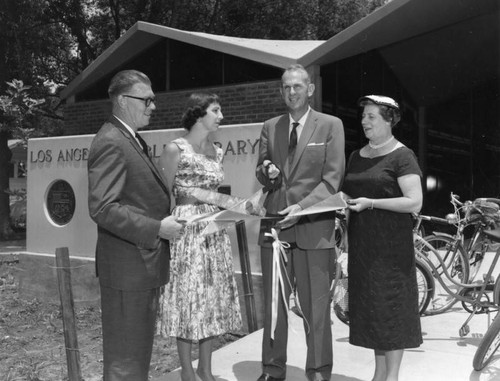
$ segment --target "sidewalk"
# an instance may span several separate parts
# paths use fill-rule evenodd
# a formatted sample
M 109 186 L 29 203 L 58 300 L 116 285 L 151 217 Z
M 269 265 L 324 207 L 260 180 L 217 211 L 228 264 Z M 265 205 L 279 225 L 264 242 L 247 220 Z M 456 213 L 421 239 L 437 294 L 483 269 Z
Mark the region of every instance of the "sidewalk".
M 424 343 L 419 348 L 406 350 L 403 359 L 400 372 L 400 381 L 500 381 L 500 348 L 495 354 L 489 365 L 480 372 L 474 371 L 472 364 L 475 353 L 480 342 L 488 327 L 488 315 L 475 315 L 469 323 L 470 333 L 464 337 L 459 337 L 459 330 L 469 315 L 458 302 L 452 309 L 445 313 L 433 316 L 425 316 L 421 318 Z M 255 381 L 261 373 L 261 350 L 262 330 L 259 330 L 213 353 L 213 372 L 218 381 Z M 348 341 L 349 328 L 332 313 L 333 326 L 334 364 L 331 381 L 370 381 L 374 370 L 374 358 L 372 350 L 350 345 Z M 305 381 L 304 367 L 306 355 L 306 348 L 302 320 L 294 314 L 290 313 L 287 371 L 287 381 Z M 164 377 L 155 379 L 152 381 L 180 381 L 179 368 Z M 491 262 L 493 255 L 487 255 L 477 274 L 485 273 Z M 500 276 L 499 263 L 494 273 L 495 277 Z M 491 319 L 496 315 L 492 314 Z
M 458 303 L 453 309 L 446 313 L 434 316 L 426 316 L 421 319 L 424 341 L 423 345 L 419 348 L 405 351 L 400 373 L 400 381 L 500 381 L 500 352 L 496 353 L 491 363 L 481 372 L 474 371 L 472 365 L 473 357 L 481 339 L 487 328 L 487 315 L 476 315 L 470 323 L 470 334 L 463 338 L 459 337 L 458 330 L 468 316 Z M 213 353 L 213 372 L 218 381 L 255 381 L 261 373 L 260 363 L 262 330 L 259 330 Z M 353 346 L 348 343 L 348 327 L 334 317 L 333 333 L 334 337 L 334 366 L 331 381 L 370 381 L 373 374 L 374 364 L 372 350 Z M 287 381 L 305 381 L 304 368 L 306 352 L 302 320 L 292 313 L 288 316 L 290 320 L 288 355 Z M 179 369 L 163 377 L 154 379 L 154 381 L 180 381 Z
M 0 244 L 0 255 L 14 254 L 26 251 L 26 240 L 13 240 L 11 241 L 1 241 Z
M 400 381 L 500 381 L 500 349 L 495 355 L 491 363 L 481 372 L 473 371 L 472 361 L 477 348 L 488 326 L 488 315 L 476 315 L 469 324 L 471 332 L 464 338 L 459 337 L 458 330 L 467 318 L 469 314 L 463 310 L 460 304 L 456 304 L 449 312 L 434 316 L 425 316 L 421 318 L 424 342 L 421 347 L 405 351 L 400 373 Z M 261 373 L 261 350 L 262 330 L 259 330 L 214 352 L 213 357 L 213 372 L 218 381 L 255 381 Z M 334 363 L 332 381 L 370 381 L 375 367 L 372 350 L 353 346 L 348 343 L 349 330 L 348 326 L 339 321 L 333 313 Z M 302 320 L 290 312 L 289 318 L 290 322 L 288 352 L 287 381 L 306 381 L 304 373 L 306 350 Z M 25 251 L 25 240 L 1 242 L 0 247 L 0 255 L 14 254 Z M 166 375 L 152 380 L 154 381 L 180 381 L 179 368 Z

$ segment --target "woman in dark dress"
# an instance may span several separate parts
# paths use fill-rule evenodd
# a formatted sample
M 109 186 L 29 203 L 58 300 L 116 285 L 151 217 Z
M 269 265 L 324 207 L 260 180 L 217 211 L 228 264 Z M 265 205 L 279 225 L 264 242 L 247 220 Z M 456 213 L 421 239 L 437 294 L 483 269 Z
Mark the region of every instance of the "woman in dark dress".
M 392 99 L 384 96 L 371 95 L 360 98 L 358 102 L 363 111 L 361 124 L 368 141 L 367 145 L 351 154 L 348 163 L 343 189 L 348 199 L 348 249 L 350 344 L 374 349 L 376 366 L 373 381 L 397 381 L 404 349 L 419 347 L 422 341 L 419 313 L 411 214 L 420 210 L 422 203 L 421 173 L 414 152 L 393 138 L 392 129 L 400 119 L 399 105 Z

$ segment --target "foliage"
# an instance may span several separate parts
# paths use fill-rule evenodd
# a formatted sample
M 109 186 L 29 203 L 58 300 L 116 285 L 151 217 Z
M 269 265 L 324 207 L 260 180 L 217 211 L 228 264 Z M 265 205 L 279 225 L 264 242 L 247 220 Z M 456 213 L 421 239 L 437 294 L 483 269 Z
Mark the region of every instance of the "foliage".
M 38 112 L 41 105 L 45 103 L 45 99 L 37 99 L 30 96 L 31 86 L 26 86 L 22 80 L 15 79 L 10 82 L 6 82 L 8 87 L 5 94 L 0 96 L 0 209 L 0 239 L 8 239 L 12 237 L 14 233 L 11 225 L 10 216 L 10 205 L 8 165 L 9 165 L 12 155 L 8 146 L 8 139 L 14 137 L 26 140 L 40 130 L 36 128 L 39 117 Z M 21 201 L 16 205 L 16 227 L 24 227 L 25 223 L 25 202 Z
M 58 302 L 28 298 L 20 292 L 20 283 L 23 270 L 19 263 L 19 256 L 14 254 L 0 256 L 0 380 L 5 381 L 23 380 L 30 381 L 45 381 L 68 380 L 65 348 L 63 318 L 61 307 Z M 74 308 L 80 356 L 80 365 L 83 379 L 87 381 L 102 381 L 102 347 L 101 310 L 95 301 L 82 303 L 75 303 Z M 180 366 L 175 339 L 156 336 L 154 343 L 150 369 L 150 375 L 155 379 L 165 379 L 167 374 Z M 239 339 L 242 335 L 237 333 L 228 333 L 215 338 L 214 351 Z M 193 358 L 198 358 L 198 346 L 193 347 Z
M 5 191 L 9 186 L 8 167 L 11 157 L 7 142 L 13 137 L 26 139 L 30 137 L 61 135 L 63 131 L 63 119 L 59 92 L 139 20 L 185 30 L 249 38 L 278 39 L 327 39 L 368 14 L 389 0 L 169 0 L 2 0 L 0 11 L 0 74 L 0 94 L 7 93 L 0 98 L 0 239 L 9 236 L 8 220 L 9 212 L 8 196 Z
M 279 39 L 327 39 L 368 14 L 389 0 L 175 0 L 174 0 L 4 0 L 0 12 L 0 54 L 6 58 L 0 65 L 0 93 L 2 83 L 13 78 L 19 78 L 40 91 L 38 95 L 50 95 L 45 91 L 49 84 L 55 94 L 66 85 L 139 20 L 181 29 L 250 38 Z
M 26 227 L 27 207 L 27 198 L 26 189 L 23 188 L 9 191 L 10 199 L 10 214 L 11 224 L 13 229 L 19 231 L 25 231 Z
M 34 129 L 32 116 L 33 117 L 38 107 L 46 101 L 43 99 L 35 99 L 29 96 L 29 91 L 32 86 L 27 86 L 20 80 L 15 79 L 10 82 L 7 82 L 8 88 L 5 95 L 0 95 L 0 131 L 9 132 L 16 134 L 20 137 L 29 136 Z
M 243 37 L 247 37 L 271 39 L 289 39 L 296 40 L 313 39 L 324 40 L 328 39 L 360 19 L 388 1 L 380 0 L 279 0 L 274 1 L 256 0 L 252 2 L 253 6 L 249 7 L 246 0 L 232 0 L 226 2 L 223 11 L 224 22 L 220 24 L 220 29 L 216 31 L 220 34 L 228 34 Z

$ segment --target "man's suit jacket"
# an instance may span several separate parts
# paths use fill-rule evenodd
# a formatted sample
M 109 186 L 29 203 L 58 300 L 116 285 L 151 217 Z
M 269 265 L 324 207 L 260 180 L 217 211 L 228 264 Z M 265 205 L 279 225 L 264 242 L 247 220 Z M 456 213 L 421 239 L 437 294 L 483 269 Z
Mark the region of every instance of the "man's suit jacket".
M 98 224 L 98 234 L 96 252 L 96 266 L 101 286 L 124 290 L 143 290 L 159 287 L 168 281 L 170 253 L 168 241 L 157 238 L 161 220 L 170 213 L 170 199 L 167 185 L 157 167 L 143 151 L 140 145 L 118 119 L 111 117 L 109 121 L 103 125 L 93 140 L 90 150 L 88 162 L 89 194 L 89 208 L 90 216 Z
M 320 201 L 339 191 L 345 170 L 344 135 L 343 125 L 340 119 L 333 116 L 317 112 L 311 109 L 298 141 L 293 161 L 289 165 L 288 158 L 288 150 L 290 118 L 288 114 L 271 119 L 265 122 L 261 133 L 258 163 L 256 171 L 257 178 L 269 191 L 265 204 L 268 214 L 274 214 L 290 205 L 298 204 L 304 209 L 315 204 Z M 334 247 L 335 219 L 335 213 L 324 213 L 302 217 L 297 224 L 280 232 L 280 239 L 290 242 L 295 242 L 300 249 L 325 249 Z M 263 160 L 269 160 L 279 168 L 281 173 L 275 181 L 271 181 L 261 171 Z M 259 241 L 261 245 L 266 246 L 272 242 L 263 236 L 270 228 L 270 224 L 263 220 Z

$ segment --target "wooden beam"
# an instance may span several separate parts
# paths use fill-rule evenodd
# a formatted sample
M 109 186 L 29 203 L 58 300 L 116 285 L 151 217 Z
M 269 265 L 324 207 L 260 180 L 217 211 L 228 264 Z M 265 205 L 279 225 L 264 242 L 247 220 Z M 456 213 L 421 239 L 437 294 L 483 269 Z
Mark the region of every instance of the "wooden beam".
M 74 303 L 71 284 L 71 272 L 70 267 L 69 252 L 67 247 L 56 248 L 56 263 L 58 282 L 63 318 L 63 324 L 65 343 L 69 381 L 81 381 L 80 356 L 77 339 L 75 314 L 74 313 Z

